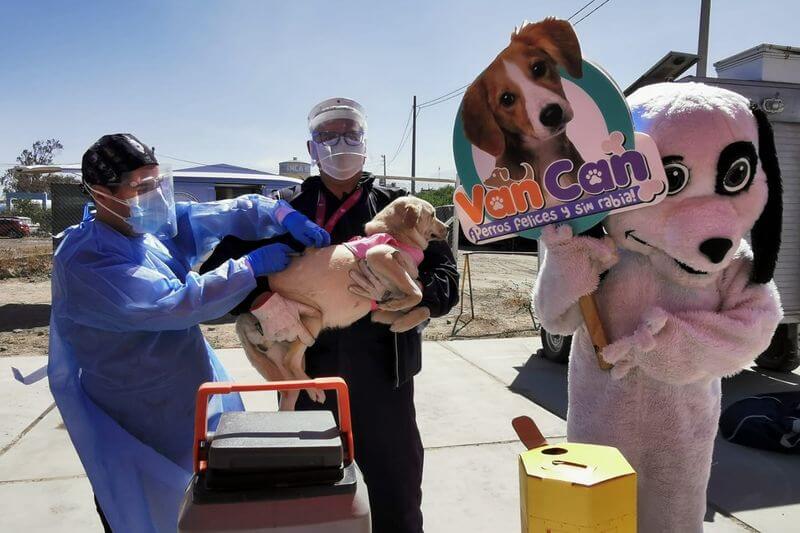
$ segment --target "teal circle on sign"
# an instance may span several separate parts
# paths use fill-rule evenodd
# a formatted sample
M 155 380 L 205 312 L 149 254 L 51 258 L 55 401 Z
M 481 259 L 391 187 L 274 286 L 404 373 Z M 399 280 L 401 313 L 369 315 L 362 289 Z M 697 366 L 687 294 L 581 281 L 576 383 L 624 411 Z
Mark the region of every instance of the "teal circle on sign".
M 627 150 L 635 149 L 634 128 L 629 108 L 621 90 L 609 75 L 600 67 L 584 59 L 582 63 L 582 78 L 573 78 L 563 68 L 559 68 L 559 73 L 562 79 L 572 82 L 587 94 L 595 103 L 602 114 L 608 132 L 620 131 L 625 137 L 623 145 Z M 462 121 L 462 110 L 460 105 L 455 120 L 453 135 L 453 150 L 457 172 L 465 193 L 470 197 L 473 185 L 482 184 L 473 158 L 473 146 L 465 136 Z M 599 213 L 594 215 L 573 219 L 568 222 L 575 233 L 580 233 L 599 223 L 609 213 Z M 512 234 L 530 239 L 538 239 L 541 232 L 541 227 Z M 598 137 L 597 144 L 601 143 L 606 139 Z M 487 220 L 492 218 L 486 213 Z

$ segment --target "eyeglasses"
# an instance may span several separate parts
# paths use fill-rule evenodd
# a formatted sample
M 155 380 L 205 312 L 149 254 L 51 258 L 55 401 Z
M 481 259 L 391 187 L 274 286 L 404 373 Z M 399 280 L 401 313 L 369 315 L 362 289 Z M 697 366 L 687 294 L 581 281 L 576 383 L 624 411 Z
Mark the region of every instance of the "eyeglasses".
M 108 186 L 115 190 L 123 188 L 132 189 L 140 193 L 148 192 L 157 188 L 163 179 L 163 176 L 149 176 L 130 180 L 117 184 Z
M 315 143 L 330 147 L 336 146 L 343 137 L 346 144 L 350 146 L 358 146 L 363 143 L 364 135 L 363 130 L 351 130 L 342 133 L 327 131 L 318 131 L 312 132 L 312 139 Z

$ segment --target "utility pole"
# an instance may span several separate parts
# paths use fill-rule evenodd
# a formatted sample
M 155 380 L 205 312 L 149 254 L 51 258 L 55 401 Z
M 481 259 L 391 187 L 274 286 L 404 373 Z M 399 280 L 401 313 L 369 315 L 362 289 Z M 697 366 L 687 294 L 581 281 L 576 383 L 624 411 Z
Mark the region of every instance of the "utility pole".
M 698 60 L 696 70 L 696 76 L 702 78 L 707 76 L 708 47 L 709 37 L 709 28 L 711 5 L 711 0 L 701 0 L 701 7 L 698 42 Z
M 412 148 L 411 171 L 411 195 L 415 194 L 416 190 L 414 176 L 415 178 L 415 163 L 416 141 L 416 130 L 417 100 L 416 95 L 413 97 L 412 120 Z
M 385 154 L 380 157 L 382 157 L 383 165 L 383 176 L 380 180 L 380 184 L 383 186 L 387 185 L 386 184 L 386 156 Z

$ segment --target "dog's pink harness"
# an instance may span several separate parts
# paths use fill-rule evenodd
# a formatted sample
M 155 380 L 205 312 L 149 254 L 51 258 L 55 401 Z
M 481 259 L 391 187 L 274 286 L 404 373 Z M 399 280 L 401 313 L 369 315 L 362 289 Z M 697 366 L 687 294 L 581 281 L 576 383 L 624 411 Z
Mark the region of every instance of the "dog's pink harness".
M 387 244 L 405 252 L 409 254 L 417 267 L 425 257 L 421 249 L 401 243 L 389 234 L 385 233 L 377 233 L 370 236 L 364 237 L 355 237 L 343 244 L 346 247 L 353 253 L 357 260 L 361 260 L 365 259 L 368 251 L 374 247 L 383 244 Z M 372 301 L 371 308 L 373 311 L 378 309 L 378 305 L 376 301 Z
M 374 247 L 383 244 L 387 244 L 405 252 L 409 254 L 417 267 L 425 257 L 421 249 L 401 243 L 389 234 L 385 233 L 377 233 L 367 237 L 355 237 L 343 244 L 354 254 L 357 259 L 365 259 L 368 251 Z

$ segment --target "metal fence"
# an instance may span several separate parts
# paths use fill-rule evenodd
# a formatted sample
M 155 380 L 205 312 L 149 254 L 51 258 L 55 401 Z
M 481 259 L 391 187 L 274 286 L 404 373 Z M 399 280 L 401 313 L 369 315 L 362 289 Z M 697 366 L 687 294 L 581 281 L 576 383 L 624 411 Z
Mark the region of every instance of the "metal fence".
M 89 201 L 89 197 L 83 193 L 82 186 L 76 183 L 71 184 L 51 184 L 51 211 L 53 244 L 54 250 L 58 243 L 58 235 L 65 229 L 70 226 L 77 224 L 81 221 L 83 215 L 84 205 Z

